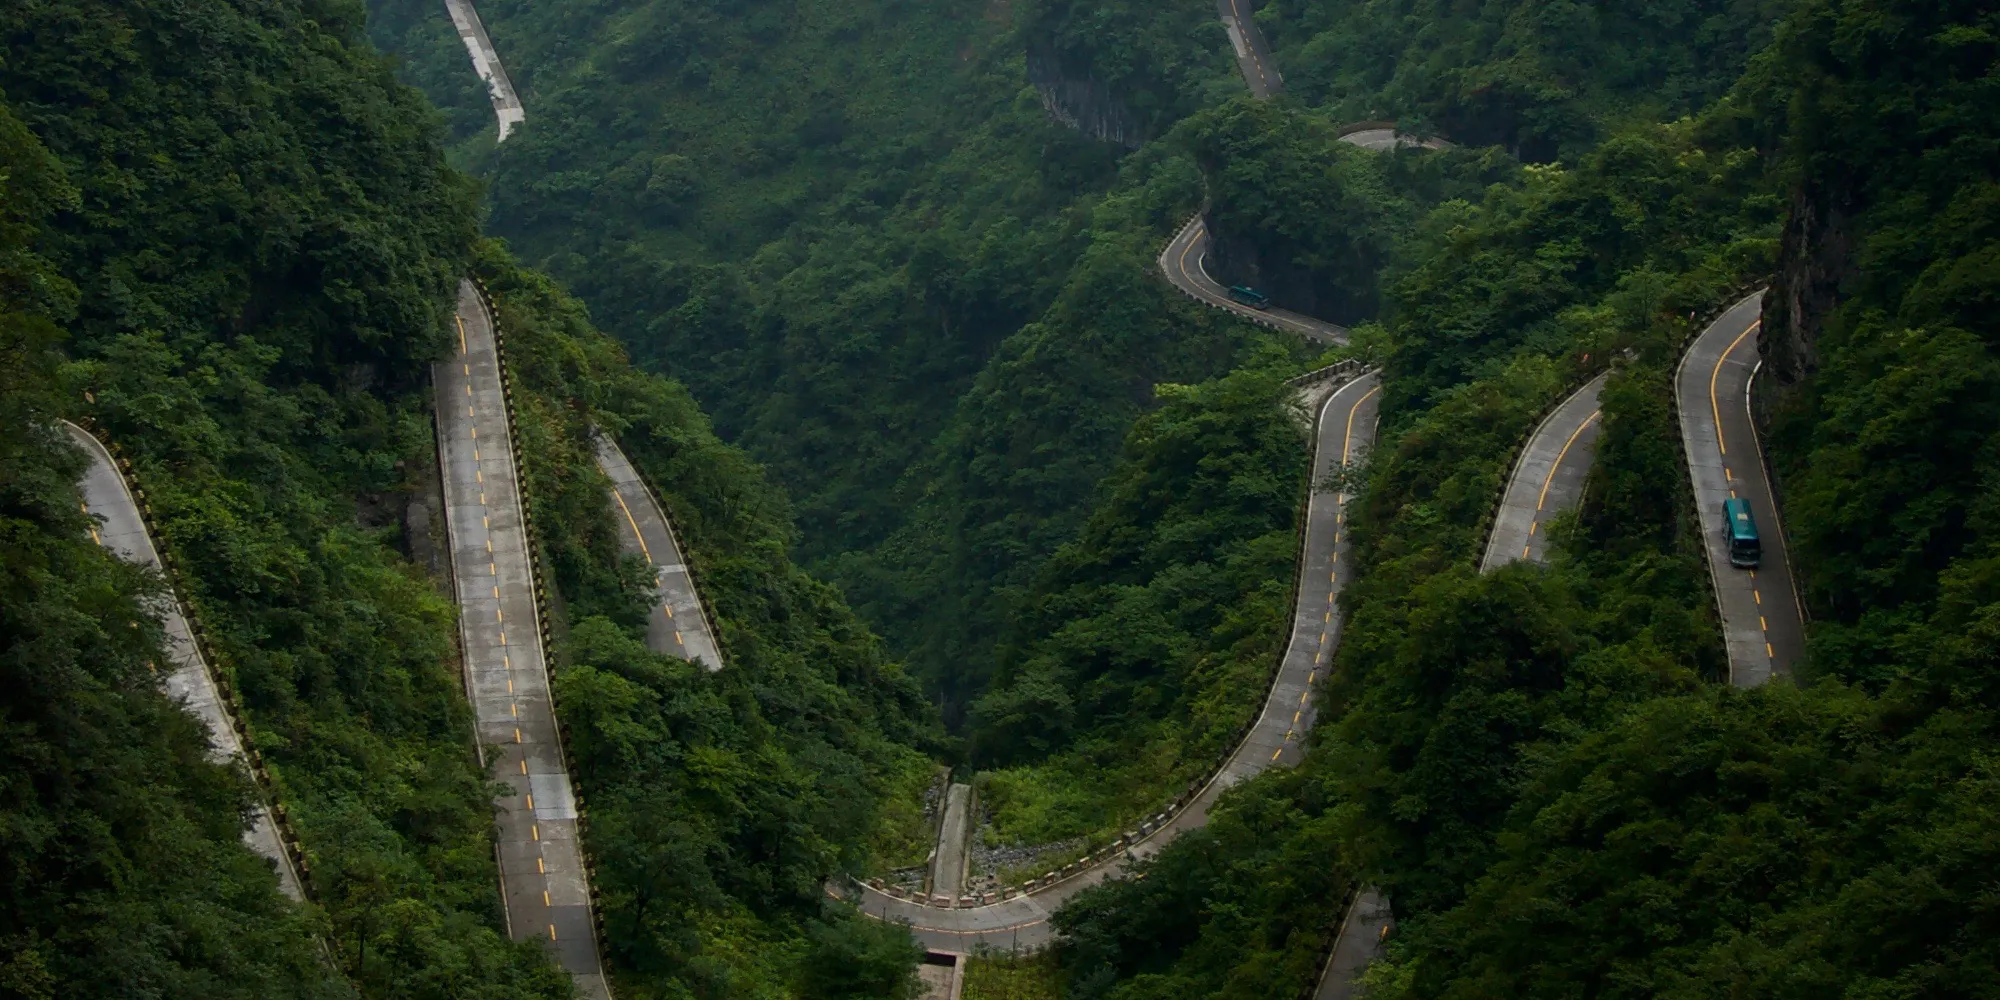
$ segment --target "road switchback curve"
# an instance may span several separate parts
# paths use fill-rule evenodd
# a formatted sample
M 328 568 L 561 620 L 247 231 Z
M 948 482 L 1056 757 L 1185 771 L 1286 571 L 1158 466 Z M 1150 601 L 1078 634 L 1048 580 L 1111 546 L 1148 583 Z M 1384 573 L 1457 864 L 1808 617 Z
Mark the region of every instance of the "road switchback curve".
M 1348 337 L 1347 328 L 1305 315 L 1277 308 L 1258 309 L 1235 301 L 1229 297 L 1227 288 L 1208 274 L 1206 267 L 1208 240 L 1203 217 L 1197 214 L 1181 229 L 1162 252 L 1158 260 L 1161 271 L 1174 286 L 1194 299 L 1235 314 L 1241 318 L 1256 324 L 1301 335 L 1311 340 L 1333 344 L 1346 344 Z
M 1196 300 L 1234 314 L 1247 321 L 1273 329 L 1295 333 L 1315 341 L 1334 344 L 1347 344 L 1349 332 L 1345 327 L 1307 315 L 1274 307 L 1256 308 L 1230 298 L 1227 287 L 1211 276 L 1206 266 L 1209 242 L 1204 215 L 1197 214 L 1177 233 L 1157 259 L 1161 271 L 1173 286 Z M 1340 141 L 1366 149 L 1384 151 L 1407 147 L 1442 149 L 1450 144 L 1438 139 L 1419 139 L 1390 127 L 1361 129 L 1341 136 Z M 1260 83 L 1251 77 L 1252 65 L 1243 61 L 1245 77 L 1258 98 L 1270 97 L 1272 93 L 1259 91 Z M 1228 11 L 1237 0 L 1217 0 L 1225 14 L 1225 24 L 1229 24 Z M 1266 50 L 1259 66 L 1272 66 Z M 1262 46 L 1262 35 L 1257 34 L 1257 43 Z M 1232 39 L 1236 38 L 1235 28 L 1230 29 Z
M 1702 536 L 1729 661 L 1731 684 L 1756 687 L 1776 676 L 1789 675 L 1804 652 L 1803 619 L 1779 512 L 1750 407 L 1750 391 L 1759 360 L 1757 343 L 1763 294 L 1761 290 L 1732 305 L 1698 334 L 1684 354 L 1675 379 L 1676 402 Z M 1730 565 L 1722 504 L 1729 499 L 1746 499 L 1758 526 L 1762 550 L 1761 564 L 1753 570 Z
M 1307 505 L 1293 628 L 1282 660 L 1257 721 L 1226 762 L 1182 810 L 1128 846 L 1120 855 L 1025 894 L 978 906 L 948 909 L 901 898 L 869 885 L 858 887 L 856 901 L 864 913 L 881 919 L 907 922 L 925 946 L 963 953 L 981 945 L 999 950 L 1038 948 L 1053 938 L 1048 916 L 1075 893 L 1118 874 L 1123 862 L 1153 856 L 1181 831 L 1202 826 L 1215 799 L 1231 786 L 1274 766 L 1293 766 L 1301 758 L 1303 738 L 1316 719 L 1311 693 L 1340 638 L 1341 620 L 1336 597 L 1350 577 L 1344 519 L 1345 495 L 1313 493 Z M 1380 387 L 1377 375 L 1368 371 L 1310 400 L 1315 405 L 1312 483 L 1319 483 L 1332 471 L 1358 463 L 1373 444 Z
M 461 282 L 456 318 L 457 352 L 433 370 L 440 457 L 453 574 L 460 610 L 460 636 L 466 691 L 475 713 L 480 758 L 491 779 L 509 790 L 495 801 L 496 849 L 507 929 L 514 939 L 542 941 L 587 999 L 609 1000 L 609 988 L 602 970 L 574 795 L 555 718 L 509 412 L 493 321 L 472 281 Z

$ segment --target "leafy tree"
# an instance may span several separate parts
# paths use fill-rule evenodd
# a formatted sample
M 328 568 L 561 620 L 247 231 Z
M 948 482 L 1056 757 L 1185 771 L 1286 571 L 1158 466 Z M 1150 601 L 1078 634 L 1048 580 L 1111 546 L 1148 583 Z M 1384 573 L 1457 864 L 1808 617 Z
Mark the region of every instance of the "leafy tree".
M 312 937 L 327 930 L 317 913 L 283 898 L 269 862 L 251 852 L 241 840 L 254 790 L 240 768 L 211 757 L 207 730 L 162 690 L 159 665 L 170 662 L 156 609 L 166 593 L 158 576 L 116 559 L 92 539 L 93 521 L 80 510 L 75 485 L 88 466 L 55 421 L 71 406 L 57 350 L 78 303 L 75 283 L 37 249 L 53 216 L 77 208 L 79 195 L 60 164 L 5 103 L 0 105 L 0 679 L 11 692 L 1 705 L 0 852 L 7 874 L 0 884 L 0 993 L 19 998 L 172 996 L 330 998 L 350 995 L 337 972 L 323 965 Z

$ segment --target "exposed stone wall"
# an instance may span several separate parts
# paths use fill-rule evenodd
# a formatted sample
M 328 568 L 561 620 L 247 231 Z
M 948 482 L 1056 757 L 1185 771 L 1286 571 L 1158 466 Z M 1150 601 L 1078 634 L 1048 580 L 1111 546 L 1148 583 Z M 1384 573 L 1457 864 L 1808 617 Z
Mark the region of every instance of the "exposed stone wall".
M 1094 139 L 1136 149 L 1147 139 L 1135 116 L 1110 92 L 1110 88 L 1087 73 L 1079 76 L 1067 72 L 1053 53 L 1031 48 L 1026 57 L 1028 75 L 1051 119 Z
M 1794 192 L 1780 245 L 1776 275 L 1763 306 L 1763 331 L 1759 349 L 1769 375 L 1781 386 L 1790 386 L 1811 376 L 1819 367 L 1818 339 L 1826 321 L 1841 300 L 1841 288 L 1852 273 L 1852 219 L 1855 207 L 1847 193 L 1825 184 L 1807 182 Z

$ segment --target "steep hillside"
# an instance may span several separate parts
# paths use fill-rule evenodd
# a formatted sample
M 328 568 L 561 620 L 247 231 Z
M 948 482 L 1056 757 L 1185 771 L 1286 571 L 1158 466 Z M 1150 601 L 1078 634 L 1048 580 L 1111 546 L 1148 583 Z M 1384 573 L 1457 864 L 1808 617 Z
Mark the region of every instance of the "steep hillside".
M 481 8 L 531 107 L 529 125 L 498 150 L 464 154 L 491 183 L 494 227 L 527 258 L 569 283 L 642 364 L 685 381 L 728 439 L 768 465 L 797 503 L 801 552 L 884 631 L 956 717 L 982 684 L 1015 594 L 1033 582 L 1036 564 L 1082 523 L 1084 505 L 1156 381 L 1198 381 L 1226 371 L 1250 340 L 1246 330 L 1176 302 L 1151 275 L 1151 255 L 1202 198 L 1197 175 L 1182 158 L 1146 151 L 1119 163 L 1120 146 L 1093 142 L 1050 120 L 1030 77 L 1054 95 L 1067 83 L 1126 82 L 1079 66 L 1074 80 L 1024 58 L 1022 37 L 1047 35 L 1063 54 L 1097 32 L 1099 14 L 1040 4 L 751 4 L 721 12 L 656 0 L 605 7 L 487 4 Z M 1233 93 L 1226 46 L 1205 7 L 1182 1 L 1163 28 L 1130 11 L 1110 20 L 1171 59 L 1175 86 L 1205 79 L 1218 94 Z M 432 81 L 471 75 L 435 4 L 378 0 L 376 37 L 405 53 L 411 77 L 451 101 Z M 1191 106 L 1176 96 L 1157 106 L 1133 99 L 1150 135 L 1163 132 Z
M 580 304 L 491 242 L 479 246 L 477 268 L 494 295 L 514 383 L 517 426 L 538 539 L 556 586 L 557 704 L 588 813 L 607 948 L 621 996 L 760 996 L 886 968 L 900 977 L 913 961 L 905 933 L 822 910 L 822 883 L 837 871 L 869 868 L 928 850 L 922 817 L 908 811 L 931 779 L 934 766 L 917 748 L 935 741 L 933 717 L 919 691 L 829 587 L 810 578 L 785 558 L 793 532 L 781 497 L 743 453 L 717 441 L 684 387 L 629 367 L 619 346 L 591 326 Z M 725 667 L 716 674 L 645 648 L 645 612 L 652 599 L 649 575 L 619 556 L 607 484 L 591 458 L 593 432 L 614 433 L 672 515 L 719 628 Z
M 3 779 L 18 789 L 15 899 L 0 937 L 5 987 L 26 996 L 339 996 L 343 977 L 364 996 L 567 997 L 569 984 L 536 941 L 510 942 L 496 890 L 492 787 L 477 762 L 443 567 L 428 370 L 449 349 L 450 309 L 461 275 L 485 272 L 515 334 L 529 498 L 559 593 L 559 710 L 596 741 L 575 746 L 621 995 L 769 995 L 829 978 L 893 986 L 914 963 L 906 936 L 820 913 L 819 881 L 875 851 L 905 852 L 922 818 L 894 809 L 929 772 L 914 746 L 931 739 L 925 702 L 833 592 L 789 563 L 787 504 L 744 456 L 719 444 L 684 389 L 634 372 L 562 292 L 478 239 L 473 182 L 446 164 L 435 116 L 361 37 L 360 7 L 351 4 L 121 3 L 62 0 L 10 7 L 4 126 L 8 464 L 7 657 L 29 697 L 7 709 L 21 736 Z M 82 466 L 46 434 L 54 416 L 90 417 L 129 454 L 193 615 L 205 625 L 310 862 L 314 903 L 297 909 L 274 894 L 269 872 L 235 842 L 243 780 L 203 760 L 199 726 L 167 705 L 146 667 L 160 639 L 139 604 L 158 585 L 88 549 L 69 479 Z M 619 435 L 675 511 L 720 622 L 731 671 L 710 678 L 632 647 L 649 592 L 616 556 L 603 482 L 578 450 L 589 422 Z M 328 968 L 307 933 L 324 938 Z
M 1136 879 L 1110 885 L 1062 912 L 1070 998 L 1285 995 L 1312 982 L 1345 890 L 1366 879 L 1393 899 L 1400 927 L 1368 979 L 1369 996 L 1987 994 L 1999 958 L 1978 873 L 1993 867 L 1994 646 L 1988 460 L 2000 416 L 1990 411 L 1990 317 L 1969 306 L 1986 286 L 1992 160 L 1967 154 L 2000 134 L 1986 107 L 2000 58 L 1990 10 L 1885 1 L 1799 4 L 1729 100 L 1688 126 L 1616 134 L 1574 171 L 1532 182 L 1526 202 L 1489 201 L 1393 294 L 1438 299 L 1460 317 L 1483 316 L 1476 341 L 1414 302 L 1391 310 L 1389 386 L 1404 382 L 1400 443 L 1376 462 L 1360 531 L 1367 554 L 1330 696 L 1342 715 L 1321 729 L 1302 769 L 1262 777 Z M 1683 482 L 1668 375 L 1692 307 L 1774 264 L 1781 269 L 1766 344 L 1798 381 L 1775 399 L 1774 451 L 1812 620 L 1805 676 L 1744 692 L 1715 684 L 1720 658 L 1686 495 L 1660 485 Z M 1633 350 L 1607 387 L 1594 484 L 1547 571 L 1517 565 L 1477 576 L 1478 529 L 1509 447 L 1580 351 Z M 1499 274 L 1546 289 L 1512 318 L 1441 289 L 1491 287 Z M 1590 189 L 1608 182 L 1621 224 L 1593 223 Z M 1927 123 L 1921 143 L 1876 140 L 1907 120 Z M 1637 238 L 1655 224 L 1693 239 Z M 1830 181 L 1856 200 L 1823 201 Z M 1780 242 L 1772 211 L 1790 203 Z M 1462 368 L 1465 346 L 1489 360 Z
M 150 500 L 163 547 L 178 557 L 192 613 L 207 626 L 312 862 L 326 929 L 349 976 L 371 995 L 449 981 L 496 996 L 558 996 L 568 987 L 533 947 L 509 944 L 498 922 L 487 790 L 472 756 L 466 707 L 455 670 L 451 605 L 397 551 L 405 507 L 434 463 L 422 374 L 444 344 L 439 307 L 463 266 L 475 226 L 469 188 L 428 141 L 428 113 L 363 44 L 354 10 L 333 6 L 73 2 L 16 6 L 0 86 L 76 187 L 79 197 L 51 219 L 41 245 L 53 268 L 76 287 L 75 312 L 65 317 L 69 412 L 90 414 L 125 449 Z
M 54 422 L 71 407 L 57 348 L 77 305 L 76 287 L 35 250 L 51 217 L 78 204 L 61 166 L 4 104 L 0 106 L 0 526 L 0 667 L 10 694 L 0 715 L 9 734 L 0 779 L 7 789 L 1 843 L 10 868 L 0 918 L 0 984 L 17 997 L 195 995 L 225 998 L 348 996 L 336 972 L 321 965 L 311 936 L 325 927 L 281 896 L 271 866 L 241 843 L 242 811 L 253 794 L 244 775 L 209 759 L 207 731 L 159 690 L 155 665 L 169 661 L 152 606 L 161 582 L 107 555 L 92 539 L 74 487 L 86 467 Z
M 1418 0 L 1276 0 L 1257 13 L 1294 96 L 1342 121 L 1384 118 L 1422 124 L 1465 144 L 1499 145 L 1528 162 L 1574 158 L 1628 121 L 1666 121 L 1695 112 L 1728 91 L 1753 55 L 1769 44 L 1776 21 L 1793 5 L 1787 0 L 1684 0 L 1643 4 L 1551 0 L 1474 4 Z

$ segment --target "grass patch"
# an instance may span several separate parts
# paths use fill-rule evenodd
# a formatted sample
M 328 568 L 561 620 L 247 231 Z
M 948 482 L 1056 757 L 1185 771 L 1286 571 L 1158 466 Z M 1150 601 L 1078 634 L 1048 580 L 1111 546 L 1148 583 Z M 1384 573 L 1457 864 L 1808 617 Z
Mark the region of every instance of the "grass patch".
M 1053 955 L 1045 951 L 1026 955 L 977 954 L 968 959 L 962 1000 L 1060 1000 L 1064 997 L 1063 976 Z

